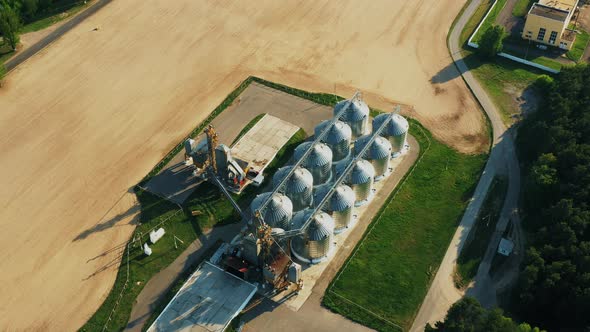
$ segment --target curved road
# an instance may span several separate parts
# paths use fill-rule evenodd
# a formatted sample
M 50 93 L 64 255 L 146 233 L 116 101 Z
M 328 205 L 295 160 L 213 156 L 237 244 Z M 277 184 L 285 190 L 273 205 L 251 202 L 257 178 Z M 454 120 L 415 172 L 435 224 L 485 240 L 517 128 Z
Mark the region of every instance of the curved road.
M 462 292 L 456 289 L 453 282 L 453 272 L 457 258 L 474 223 L 483 201 L 495 174 L 500 173 L 507 173 L 509 180 L 509 187 L 498 223 L 483 260 L 479 267 L 474 286 L 467 290 L 468 294 L 478 299 L 484 306 L 489 307 L 496 304 L 495 288 L 488 274 L 491 262 L 503 232 L 510 220 L 514 221 L 517 231 L 520 223 L 517 212 L 520 183 L 520 171 L 512 137 L 503 122 L 500 113 L 478 81 L 469 70 L 463 59 L 459 37 L 469 19 L 480 5 L 483 0 L 473 0 L 464 11 L 462 15 L 457 21 L 449 37 L 449 49 L 453 60 L 464 80 L 487 115 L 492 125 L 493 135 L 493 143 L 490 156 L 470 203 L 452 240 L 428 292 L 412 325 L 411 331 L 423 331 L 427 322 L 433 323 L 443 319 L 451 305 L 463 296 Z

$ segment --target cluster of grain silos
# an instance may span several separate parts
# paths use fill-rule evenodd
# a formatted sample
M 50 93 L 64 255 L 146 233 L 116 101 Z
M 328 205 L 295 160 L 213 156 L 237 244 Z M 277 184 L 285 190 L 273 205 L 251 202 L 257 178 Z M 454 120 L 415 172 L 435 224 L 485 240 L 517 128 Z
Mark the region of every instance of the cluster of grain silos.
M 355 209 L 372 200 L 375 183 L 389 174 L 391 158 L 405 151 L 409 125 L 406 119 L 395 113 L 385 113 L 374 118 L 372 122 L 373 133 L 370 133 L 369 116 L 369 106 L 357 97 L 352 100 L 339 102 L 334 108 L 334 119 L 321 122 L 314 130 L 315 140 L 300 144 L 294 151 L 295 166 L 287 166 L 278 170 L 273 178 L 273 187 L 277 194 L 266 193 L 256 197 L 251 204 L 253 214 L 265 201 L 269 201 L 261 216 L 276 232 L 291 231 L 294 236 L 290 242 L 291 252 L 300 260 L 315 263 L 327 257 L 334 247 L 333 235 L 348 229 L 355 220 Z

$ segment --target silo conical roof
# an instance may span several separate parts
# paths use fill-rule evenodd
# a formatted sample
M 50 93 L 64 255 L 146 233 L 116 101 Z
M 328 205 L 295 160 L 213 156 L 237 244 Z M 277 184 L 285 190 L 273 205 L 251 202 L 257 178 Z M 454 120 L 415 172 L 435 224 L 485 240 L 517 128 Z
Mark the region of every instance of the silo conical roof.
M 300 229 L 303 225 L 303 224 L 309 217 L 313 213 L 313 209 L 306 209 L 295 213 L 292 219 L 292 230 Z
M 320 241 L 329 237 L 330 237 L 334 230 L 335 225 L 333 220 L 331 216 L 324 212 L 320 212 L 315 215 L 312 220 L 306 231 L 309 241 Z
M 354 191 L 348 186 L 344 185 L 339 185 L 334 191 L 330 199 L 330 211 L 343 211 L 350 208 L 354 205 L 356 198 Z
M 316 143 L 312 148 L 312 150 L 304 162 L 305 167 L 312 167 L 325 165 L 332 162 L 332 152 L 330 148 L 325 144 L 321 143 Z M 309 147 L 314 142 L 304 142 L 296 148 L 294 154 L 296 159 L 300 159 Z
M 374 168 L 372 164 L 366 160 L 358 160 L 353 167 L 351 171 L 350 179 L 351 183 L 355 184 L 367 182 L 375 176 L 375 172 Z
M 290 219 L 293 211 L 293 207 L 292 203 L 290 199 L 284 195 L 280 194 L 275 194 L 270 200 L 265 209 L 262 213 L 262 217 L 266 223 L 274 226 L 276 223 L 285 219 Z M 272 193 L 268 192 L 259 195 L 253 200 L 250 206 L 253 214 L 256 211 L 271 194 Z
M 327 134 L 323 137 L 322 141 L 327 143 L 331 145 L 335 145 L 345 140 L 350 141 L 352 137 L 352 131 L 350 127 L 345 123 L 341 121 L 336 121 L 326 130 L 328 130 Z M 331 123 L 330 120 L 325 120 L 320 123 L 315 129 L 315 137 L 319 136 L 322 131 Z
M 358 121 L 362 120 L 369 115 L 370 110 L 367 104 L 363 101 L 359 99 L 354 99 L 348 109 L 344 114 L 339 120 L 346 121 L 344 122 Z M 340 111 L 347 103 L 347 99 L 336 104 L 334 108 L 334 116 L 336 116 Z
M 390 142 L 386 139 L 378 135 L 373 141 L 371 145 L 365 154 L 366 158 L 371 159 L 383 159 L 391 154 L 392 147 Z M 371 138 L 371 135 L 366 135 L 359 138 L 355 143 L 354 149 L 357 156 Z
M 298 167 L 292 174 L 290 178 L 286 181 L 285 186 L 285 192 L 297 193 L 302 192 L 312 187 L 313 187 L 313 179 L 312 175 L 308 170 L 301 167 Z M 287 166 L 281 168 L 277 171 L 273 177 L 273 186 L 276 187 L 294 166 Z
M 330 190 L 332 185 L 330 184 L 324 184 L 326 185 L 317 186 L 314 190 L 313 196 L 314 198 L 314 204 L 318 205 L 321 201 L 329 191 Z
M 408 132 L 409 124 L 406 118 L 396 113 L 385 113 L 381 114 L 374 118 L 373 123 L 373 130 L 375 130 L 381 126 L 381 124 L 389 118 L 392 118 L 381 133 L 384 136 L 398 136 Z

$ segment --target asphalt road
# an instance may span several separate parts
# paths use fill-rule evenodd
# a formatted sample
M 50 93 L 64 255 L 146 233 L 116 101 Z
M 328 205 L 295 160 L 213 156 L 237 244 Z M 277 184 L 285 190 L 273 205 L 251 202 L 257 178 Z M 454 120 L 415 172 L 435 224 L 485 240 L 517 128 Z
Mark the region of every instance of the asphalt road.
M 411 331 L 422 331 L 427 322 L 433 323 L 443 319 L 451 305 L 464 295 L 455 288 L 452 277 L 457 258 L 474 223 L 485 196 L 494 177 L 498 173 L 506 173 L 509 179 L 509 187 L 498 224 L 478 271 L 473 287 L 467 290 L 468 294 L 475 297 L 486 306 L 492 306 L 496 304 L 496 289 L 489 276 L 490 265 L 501 236 L 510 219 L 514 222 L 516 229 L 520 229 L 520 222 L 517 212 L 518 200 L 520 185 L 520 172 L 513 139 L 503 122 L 499 111 L 478 81 L 469 70 L 463 59 L 459 37 L 469 19 L 483 0 L 475 0 L 470 3 L 456 23 L 449 37 L 449 48 L 453 61 L 468 86 L 490 120 L 492 126 L 493 138 L 492 147 L 489 158 L 471 201 L 451 242 L 428 292 L 414 321 Z

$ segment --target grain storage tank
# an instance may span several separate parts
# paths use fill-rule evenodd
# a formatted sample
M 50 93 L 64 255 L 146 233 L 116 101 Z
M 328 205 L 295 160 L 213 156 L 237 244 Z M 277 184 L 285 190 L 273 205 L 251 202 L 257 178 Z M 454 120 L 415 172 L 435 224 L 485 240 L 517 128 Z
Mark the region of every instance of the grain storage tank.
M 354 192 L 356 197 L 355 206 L 359 206 L 364 204 L 369 201 L 372 195 L 373 184 L 375 173 L 373 165 L 369 162 L 365 160 L 358 160 L 353 167 L 350 173 L 350 177 L 349 181 L 350 185 Z
M 407 143 L 407 136 L 409 128 L 408 121 L 402 116 L 396 113 L 385 113 L 379 115 L 373 119 L 373 130 L 375 130 L 381 126 L 385 120 L 391 119 L 390 120 L 379 134 L 387 139 L 388 139 L 392 146 L 392 151 L 395 155 L 401 153 L 404 147 Z
M 326 143 L 333 153 L 333 162 L 339 161 L 347 157 L 350 152 L 350 145 L 352 137 L 352 132 L 350 126 L 340 120 L 333 123 L 329 120 L 325 120 L 318 125 L 315 129 L 315 137 L 319 136 L 325 129 L 327 132 L 321 141 Z
M 333 162 L 332 169 L 332 175 L 334 180 L 338 178 L 351 163 L 353 158 L 353 153 L 350 153 L 347 157 L 339 161 L 335 162 Z
M 293 210 L 293 206 L 291 200 L 286 196 L 278 193 L 271 197 L 265 209 L 261 211 L 264 222 L 274 228 L 281 228 L 288 231 L 290 228 Z M 255 197 L 250 206 L 251 211 L 253 215 L 258 208 L 270 197 L 271 193 L 266 192 Z
M 333 155 L 331 149 L 326 144 L 320 143 L 313 145 L 313 142 L 304 142 L 295 149 L 294 156 L 296 160 L 299 160 L 310 146 L 312 150 L 302 165 L 311 172 L 315 185 L 321 184 L 329 181 L 331 175 L 332 159 Z
M 342 184 L 335 188 L 331 195 L 324 204 L 325 205 L 321 208 L 331 215 L 335 223 L 335 232 L 336 234 L 344 230 L 351 223 L 353 215 L 352 213 L 352 209 L 355 204 L 356 196 L 353 190 L 347 185 Z M 314 206 L 316 207 L 329 192 L 332 187 L 332 184 L 327 184 L 314 188 Z
M 323 184 L 325 185 L 316 186 L 314 189 L 313 195 L 313 199 L 314 207 L 317 207 L 318 205 L 330 190 L 332 188 L 332 184 Z
M 378 136 L 373 141 L 362 157 L 371 162 L 374 167 L 375 175 L 375 179 L 378 180 L 384 177 L 388 171 L 392 148 L 390 142 L 386 139 L 384 137 Z M 355 142 L 354 151 L 357 156 L 371 139 L 370 134 L 357 139 Z
M 335 224 L 335 234 L 342 232 L 350 225 L 353 219 L 353 207 L 355 204 L 356 198 L 355 193 L 348 185 L 338 185 L 333 192 L 330 198 L 329 197 L 328 211 L 333 219 Z
M 313 178 L 311 174 L 308 170 L 301 167 L 298 167 L 287 180 L 285 183 L 284 192 L 286 196 L 290 199 L 293 205 L 293 211 L 299 211 L 310 206 L 311 206 L 313 197 L 312 195 L 313 185 Z M 275 174 L 273 178 L 273 187 L 277 187 L 284 178 L 291 170 L 294 166 L 287 166 L 279 169 Z
M 334 246 L 333 241 L 334 222 L 331 216 L 323 212 L 318 212 L 313 217 L 309 225 L 302 234 L 292 239 L 291 244 L 291 248 L 294 256 L 303 261 L 314 263 L 318 263 L 327 257 L 330 253 Z M 301 227 L 311 214 L 311 210 L 305 210 L 298 213 L 294 222 L 294 227 Z
M 368 129 L 369 111 L 368 105 L 359 98 L 355 98 L 351 103 L 349 107 L 339 119 L 349 125 L 352 131 L 353 138 L 359 137 L 367 133 Z M 334 117 L 346 106 L 348 101 L 344 100 L 336 104 L 334 108 Z

